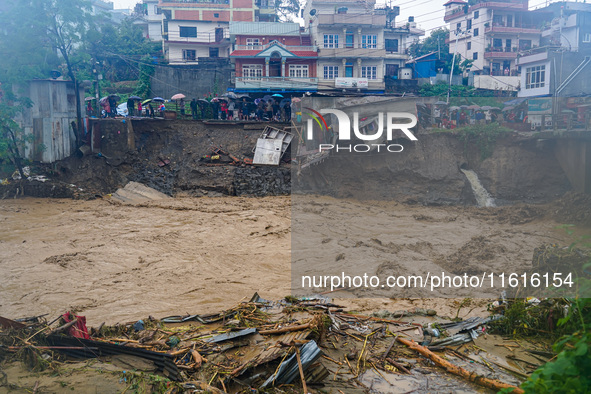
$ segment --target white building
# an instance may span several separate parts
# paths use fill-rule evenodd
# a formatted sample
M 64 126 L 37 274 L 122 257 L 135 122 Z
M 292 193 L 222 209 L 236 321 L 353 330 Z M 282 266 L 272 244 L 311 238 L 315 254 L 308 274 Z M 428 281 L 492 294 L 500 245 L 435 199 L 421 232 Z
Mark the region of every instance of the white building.
M 163 16 L 158 6 L 159 0 L 143 0 L 143 2 L 137 4 L 132 15 L 133 23 L 140 26 L 143 30 L 143 36 L 153 41 L 162 41 L 162 26 Z
M 544 18 L 543 14 L 533 11 L 528 11 L 528 0 L 478 1 L 472 5 L 462 0 L 450 0 L 444 5 L 446 9 L 444 20 L 449 23 L 450 36 L 447 42 L 450 46 L 450 53 L 458 53 L 462 58 L 473 60 L 473 65 L 470 70 L 475 74 L 474 82 L 475 86 L 482 87 L 488 86 L 494 89 L 517 90 L 519 86 L 519 67 L 516 61 L 519 52 L 539 46 Z
M 319 49 L 317 70 L 319 90 L 350 89 L 365 91 L 383 92 L 385 88 L 384 78 L 388 67 L 388 72 L 395 74 L 408 58 L 405 52 L 409 41 L 425 33 L 413 26 L 395 27 L 394 20 L 398 9 L 387 8 L 375 9 L 375 0 L 361 2 L 354 0 L 311 0 L 306 5 L 303 12 L 305 26 L 309 29 L 313 42 Z M 386 48 L 386 39 L 388 39 L 388 48 Z

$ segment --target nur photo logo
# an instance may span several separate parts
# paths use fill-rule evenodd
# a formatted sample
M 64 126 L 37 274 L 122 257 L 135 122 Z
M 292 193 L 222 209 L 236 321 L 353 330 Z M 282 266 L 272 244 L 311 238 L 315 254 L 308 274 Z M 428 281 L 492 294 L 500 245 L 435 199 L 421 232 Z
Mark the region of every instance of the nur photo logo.
M 389 142 L 400 136 L 395 136 L 399 131 L 411 141 L 418 140 L 411 130 L 417 123 L 417 118 L 414 114 L 403 112 L 381 112 L 370 119 L 364 118 L 360 119 L 358 111 L 352 114 L 352 119 L 343 111 L 335 109 L 322 109 L 318 111 L 308 107 L 303 107 L 311 112 L 304 113 L 311 117 L 307 120 L 306 131 L 306 137 L 309 141 L 314 139 L 314 124 L 318 125 L 320 131 L 332 131 L 332 126 L 329 126 L 323 115 L 332 114 L 337 118 L 338 130 L 334 143 L 319 143 L 319 151 L 335 150 L 336 152 L 343 151 L 365 153 L 375 150 L 379 152 L 383 150 L 388 152 L 395 153 L 401 152 L 404 147 L 400 144 L 391 144 Z M 352 141 L 352 137 L 365 143 L 353 144 L 339 143 Z

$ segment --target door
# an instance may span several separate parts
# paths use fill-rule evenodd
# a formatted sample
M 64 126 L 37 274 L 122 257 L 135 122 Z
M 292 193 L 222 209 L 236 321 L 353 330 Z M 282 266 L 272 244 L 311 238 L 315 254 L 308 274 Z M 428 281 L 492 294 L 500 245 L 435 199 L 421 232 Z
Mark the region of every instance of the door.
M 281 60 L 277 60 L 271 59 L 269 63 L 269 76 L 272 77 L 280 77 L 281 75 Z
M 353 65 L 351 63 L 347 63 L 345 67 L 345 77 L 353 78 Z

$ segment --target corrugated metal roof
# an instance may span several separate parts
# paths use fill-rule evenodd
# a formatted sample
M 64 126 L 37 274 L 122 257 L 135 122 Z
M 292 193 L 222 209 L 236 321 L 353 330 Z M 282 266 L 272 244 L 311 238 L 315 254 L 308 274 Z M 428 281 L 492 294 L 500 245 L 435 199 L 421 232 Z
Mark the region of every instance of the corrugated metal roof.
M 230 35 L 271 35 L 294 36 L 300 36 L 300 25 L 297 23 L 289 22 L 285 23 L 273 22 L 230 22 Z

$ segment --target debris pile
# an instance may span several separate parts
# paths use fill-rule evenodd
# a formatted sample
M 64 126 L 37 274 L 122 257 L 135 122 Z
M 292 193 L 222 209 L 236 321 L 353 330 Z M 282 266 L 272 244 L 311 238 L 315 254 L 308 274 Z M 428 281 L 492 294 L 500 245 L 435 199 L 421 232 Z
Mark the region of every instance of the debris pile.
M 434 322 L 424 326 L 420 323 L 347 313 L 344 308 L 321 296 L 298 298 L 289 297 L 277 302 L 268 301 L 255 294 L 251 300 L 219 313 L 204 315 L 169 316 L 158 320 L 151 317 L 134 322 L 87 329 L 84 317 L 66 313 L 48 324 L 43 316 L 16 320 L 0 319 L 0 364 L 23 355 L 23 348 L 36 359 L 47 361 L 69 358 L 104 358 L 122 354 L 140 361 L 136 365 L 148 363 L 153 371 L 167 379 L 168 392 L 193 392 L 198 389 L 216 393 L 252 392 L 257 389 L 269 392 L 327 392 L 342 393 L 357 390 L 377 392 L 395 392 L 402 388 L 420 391 L 429 388 L 429 384 L 452 388 L 475 389 L 473 383 L 497 390 L 518 385 L 527 375 L 485 349 L 487 338 L 486 325 L 491 318 L 472 318 L 462 322 L 452 321 L 426 313 L 421 316 Z M 512 344 L 502 348 L 512 354 L 519 345 Z M 493 338 L 488 336 L 489 349 L 497 349 Z M 444 370 L 459 377 L 450 377 Z

